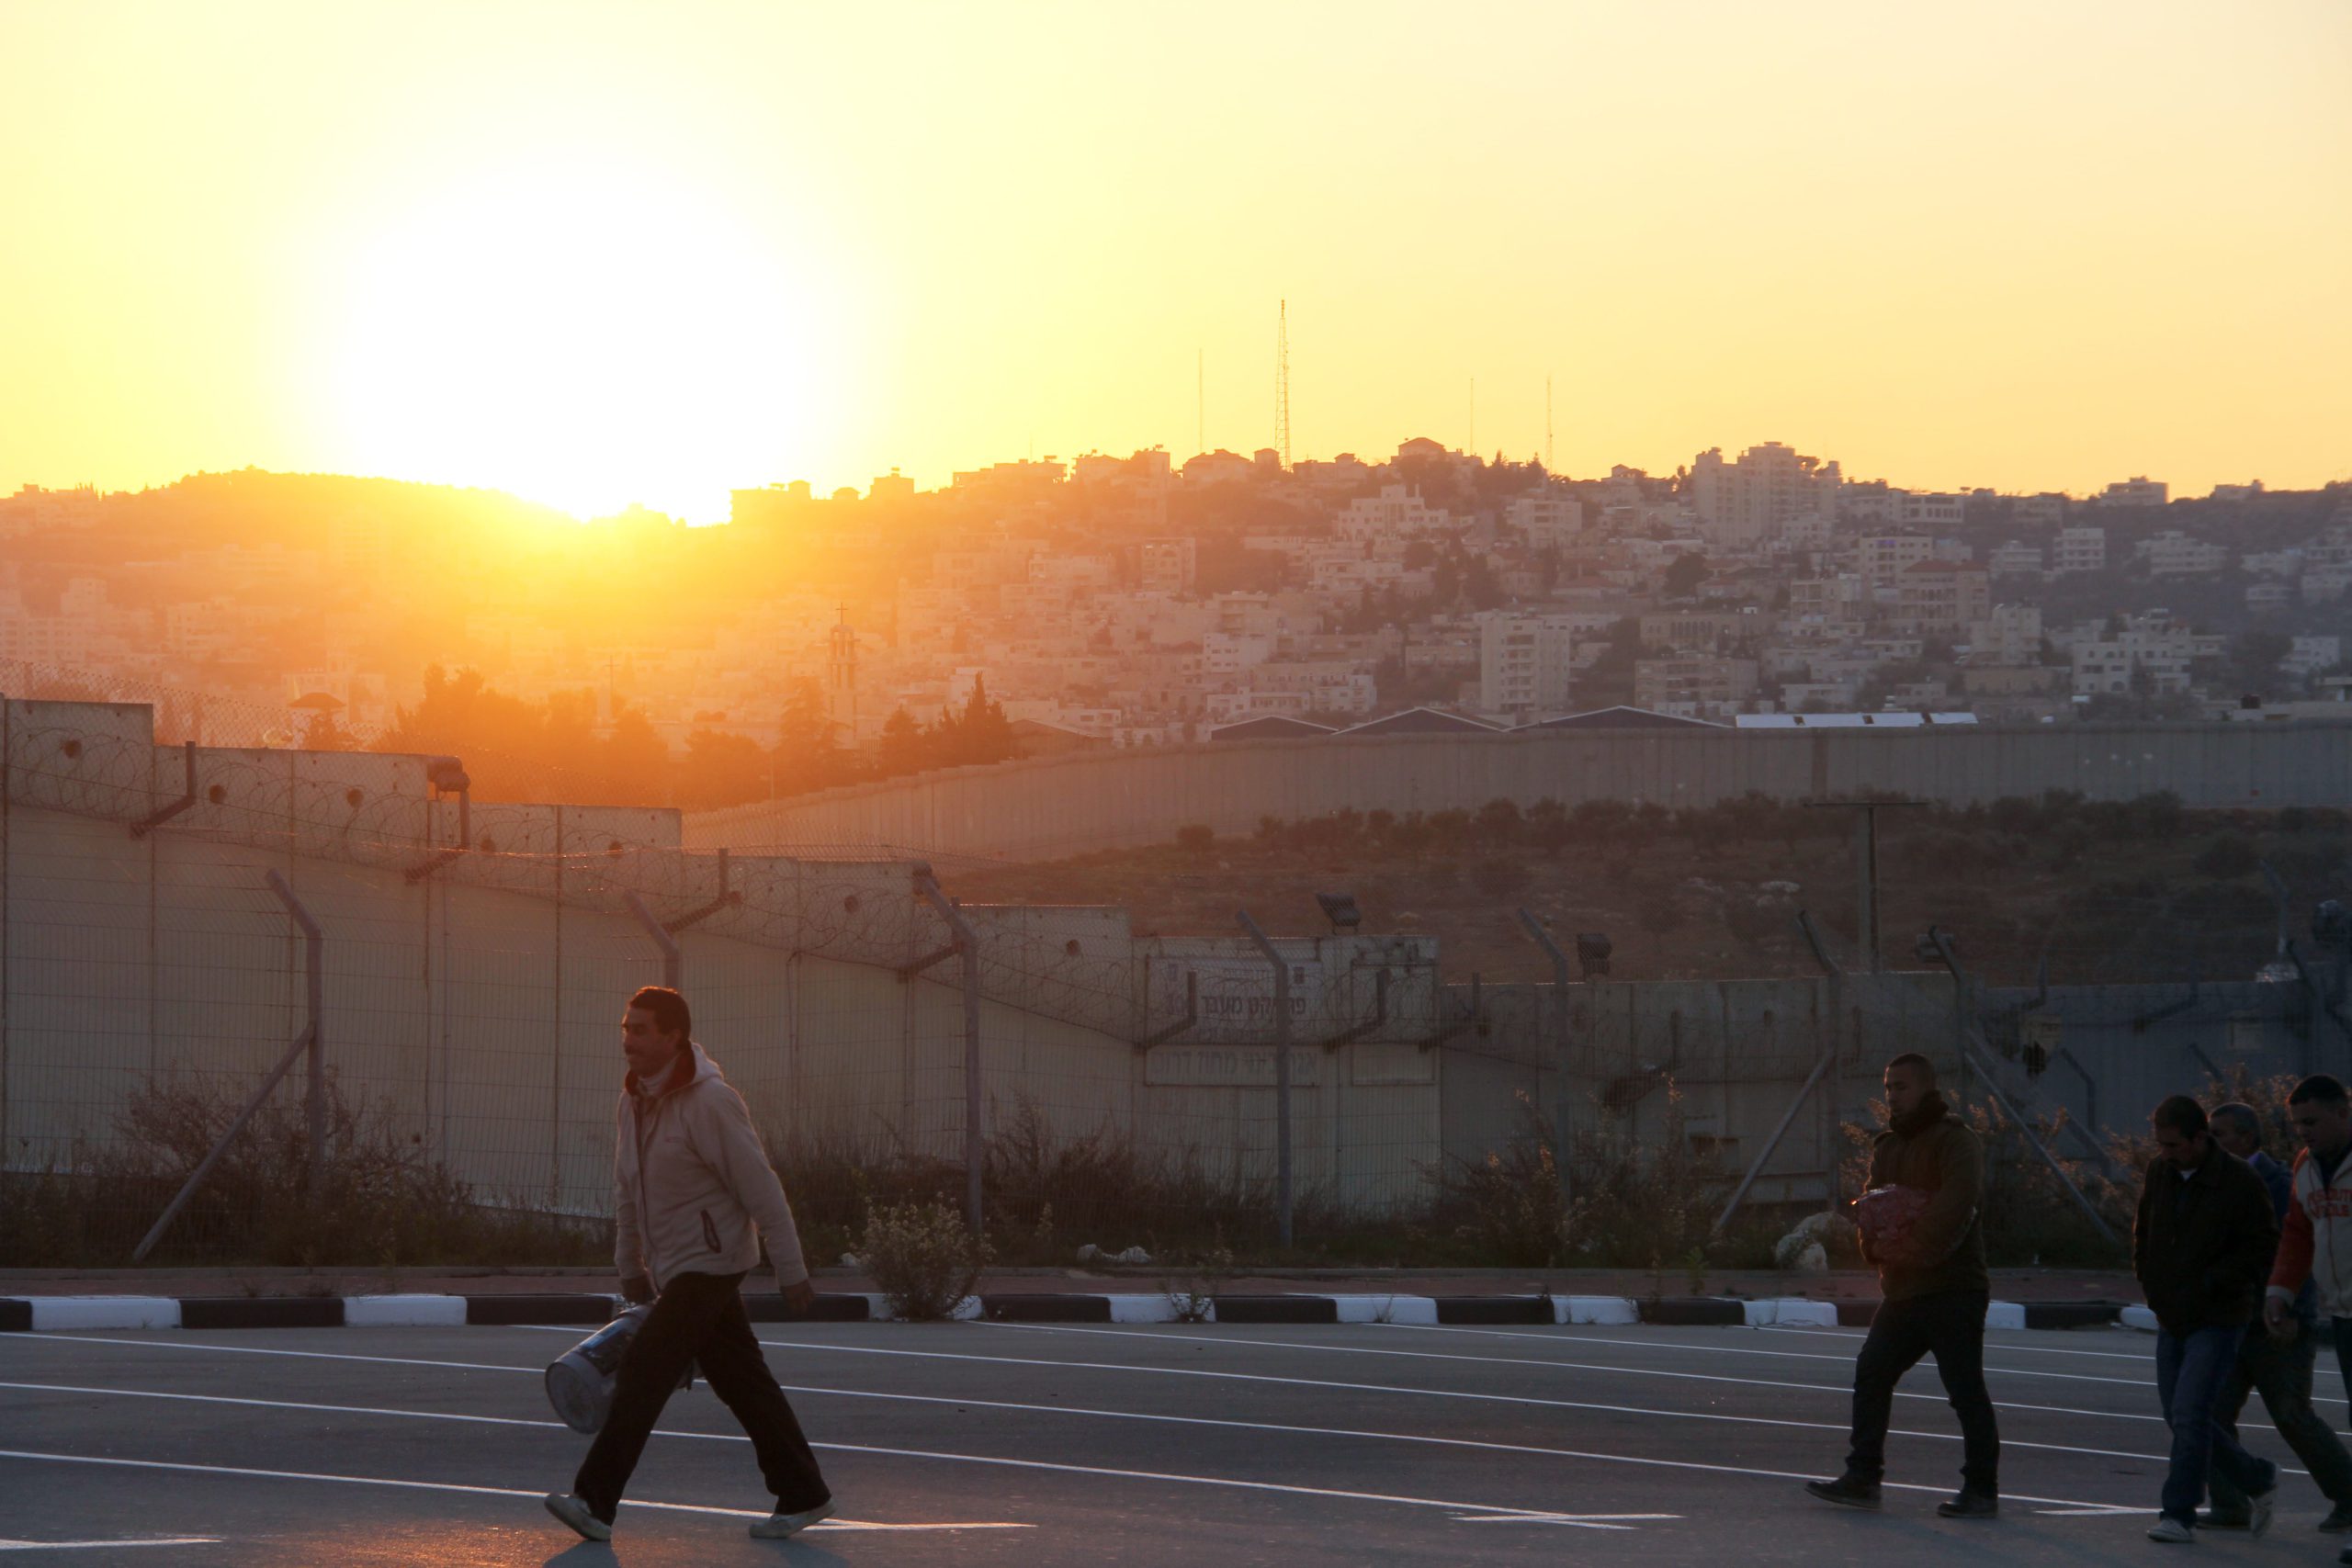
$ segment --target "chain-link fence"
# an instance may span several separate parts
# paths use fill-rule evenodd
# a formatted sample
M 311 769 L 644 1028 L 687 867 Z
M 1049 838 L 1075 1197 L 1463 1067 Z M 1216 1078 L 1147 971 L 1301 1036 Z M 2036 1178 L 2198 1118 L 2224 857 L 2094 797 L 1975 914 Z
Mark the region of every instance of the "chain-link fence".
M 1274 1246 L 1289 1220 L 1300 1251 L 1389 1258 L 1454 1233 L 1461 1177 L 1500 1151 L 1546 1143 L 1573 1192 L 1602 1185 L 1611 1151 L 1670 1144 L 1697 1156 L 1713 1201 L 1815 1209 L 1833 1198 L 1883 1061 L 1908 1050 L 1930 1055 L 1964 1093 L 1996 1089 L 2019 1117 L 2120 1123 L 2225 1061 L 2302 1070 L 2342 1063 L 2341 965 L 2315 948 L 2272 982 L 1993 989 L 1965 967 L 1973 926 L 1920 974 L 1846 973 L 1824 942 L 1813 976 L 1728 981 L 1624 981 L 1571 965 L 1532 916 L 1508 920 L 1551 984 L 1449 982 L 1439 972 L 1444 933 L 1300 935 L 1277 924 L 1271 960 L 1238 921 L 1218 937 L 1137 933 L 1125 906 L 956 902 L 980 868 L 819 846 L 790 853 L 684 852 L 670 812 L 476 803 L 435 784 L 428 758 L 156 745 L 146 708 L 9 701 L 0 743 L 0 1217 L 13 1261 L 125 1261 L 208 1156 L 218 1160 L 153 1247 L 153 1259 L 400 1262 L 598 1257 L 609 1203 L 619 1013 L 637 986 L 678 983 L 694 1005 L 696 1032 L 763 1125 L 819 1261 L 850 1248 L 868 1203 L 912 1196 L 973 1205 L 1008 1261 L 1067 1261 L 1080 1243 L 1154 1251 Z M 2124 921 L 2146 898 L 2109 892 L 2106 915 Z M 2171 941 L 2161 919 L 2139 919 L 2140 941 Z M 306 921 L 319 935 L 315 1007 Z

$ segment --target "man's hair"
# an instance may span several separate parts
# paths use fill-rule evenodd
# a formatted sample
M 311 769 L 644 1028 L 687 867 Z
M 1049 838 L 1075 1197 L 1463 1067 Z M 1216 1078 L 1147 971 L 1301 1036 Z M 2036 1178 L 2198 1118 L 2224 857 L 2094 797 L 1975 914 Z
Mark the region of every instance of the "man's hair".
M 2341 1108 L 2352 1100 L 2352 1093 L 2341 1080 L 2331 1075 L 2316 1074 L 2305 1077 L 2297 1084 L 2289 1096 L 2289 1104 L 2315 1102 L 2334 1108 Z
M 2157 1129 L 2168 1129 L 2187 1137 L 2194 1138 L 2206 1133 L 2209 1125 L 2208 1114 L 2196 1100 L 2187 1095 L 2176 1094 L 2161 1101 L 2151 1115 L 2151 1122 Z
M 1900 1055 L 1886 1063 L 1884 1070 L 1891 1071 L 1900 1068 L 1914 1070 L 1922 1077 L 1931 1088 L 1937 1081 L 1936 1070 L 1930 1059 L 1923 1054 L 1913 1052 Z
M 2262 1127 L 2259 1114 L 2252 1106 L 2241 1101 L 2231 1101 L 2214 1108 L 2209 1116 L 2209 1123 L 2216 1128 L 2226 1127 L 2259 1145 L 2262 1141 Z
M 692 1037 L 691 1011 L 681 992 L 670 987 L 647 986 L 634 993 L 628 1003 L 628 1010 L 644 1010 L 653 1014 L 656 1026 L 662 1032 L 678 1034 L 682 1043 Z

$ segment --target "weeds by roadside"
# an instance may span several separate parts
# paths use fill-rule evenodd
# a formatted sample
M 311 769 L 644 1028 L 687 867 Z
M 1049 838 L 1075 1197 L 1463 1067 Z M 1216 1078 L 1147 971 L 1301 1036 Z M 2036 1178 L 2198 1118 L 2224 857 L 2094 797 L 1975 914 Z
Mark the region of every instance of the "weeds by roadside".
M 351 1098 L 331 1072 L 328 1077 L 321 1191 L 310 1192 L 308 1114 L 290 1094 L 266 1103 L 213 1168 L 149 1258 L 153 1264 L 248 1264 L 388 1269 L 400 1266 L 597 1263 L 610 1258 L 609 1224 L 492 1207 L 397 1127 L 382 1107 Z M 0 1176 L 0 1256 L 17 1267 L 120 1267 L 235 1114 L 243 1087 L 200 1075 L 149 1081 L 132 1091 L 117 1118 L 113 1140 L 80 1149 L 62 1168 Z
M 962 1217 L 953 1209 L 942 1203 L 879 1205 L 870 1212 L 859 1241 L 858 1258 L 896 1315 L 914 1322 L 946 1318 L 970 1295 L 992 1256 L 987 1240 L 968 1234 Z

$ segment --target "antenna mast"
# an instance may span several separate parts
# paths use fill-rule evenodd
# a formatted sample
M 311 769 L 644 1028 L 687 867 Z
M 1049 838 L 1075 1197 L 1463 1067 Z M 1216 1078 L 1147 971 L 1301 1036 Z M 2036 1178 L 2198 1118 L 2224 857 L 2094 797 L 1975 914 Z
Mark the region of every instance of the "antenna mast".
M 1547 477 L 1552 476 L 1555 471 L 1554 446 L 1553 393 L 1553 378 L 1546 376 L 1546 408 L 1544 464 Z
M 1286 299 L 1281 301 L 1278 321 L 1276 400 L 1276 437 L 1283 467 L 1288 470 L 1292 462 L 1290 384 L 1287 348 Z
M 1204 348 L 1196 348 L 1196 452 L 1205 452 L 1204 420 Z

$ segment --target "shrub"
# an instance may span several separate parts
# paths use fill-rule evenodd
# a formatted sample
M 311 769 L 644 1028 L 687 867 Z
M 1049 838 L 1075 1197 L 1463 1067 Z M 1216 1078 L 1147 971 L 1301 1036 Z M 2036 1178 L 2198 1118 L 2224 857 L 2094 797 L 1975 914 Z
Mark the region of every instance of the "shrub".
M 2198 854 L 2191 865 L 2200 875 L 2218 880 L 2231 880 L 2247 875 L 2258 869 L 2259 857 L 2253 843 L 2242 834 L 2233 832 L 2217 835 Z
M 991 1255 L 986 1240 L 969 1235 L 958 1213 L 943 1203 L 882 1205 L 870 1210 L 858 1245 L 858 1256 L 895 1315 L 912 1321 L 931 1321 L 948 1316 L 971 1292 Z
M 310 1191 L 308 1111 L 298 1092 L 282 1089 L 266 1101 L 227 1148 L 150 1256 L 151 1262 L 384 1268 L 418 1264 L 584 1263 L 609 1258 L 609 1225 L 501 1211 L 484 1203 L 379 1104 L 352 1100 L 332 1071 L 327 1077 L 320 1190 Z M 234 1117 L 250 1087 L 223 1076 L 150 1078 L 132 1090 L 115 1120 L 115 1140 L 78 1150 L 69 1168 L 0 1179 L 0 1256 L 19 1266 L 120 1266 Z
M 1476 1160 L 1457 1156 L 1453 1166 L 1437 1173 L 1442 1205 L 1453 1219 L 1456 1237 L 1476 1246 L 1480 1256 L 1504 1267 L 1552 1267 L 1565 1260 L 1571 1245 L 1571 1211 L 1558 1169 L 1554 1135 L 1530 1096 L 1523 1089 L 1517 1094 L 1517 1127 L 1509 1143 Z
M 1214 829 L 1206 825 L 1190 824 L 1177 828 L 1174 838 L 1175 845 L 1180 851 L 1195 854 L 1205 852 L 1213 847 L 1215 840 Z
M 1208 1322 L 1213 1314 L 1215 1297 L 1232 1275 L 1235 1258 L 1220 1234 L 1208 1247 L 1182 1251 L 1170 1259 L 1173 1270 L 1161 1286 L 1178 1322 L 1186 1323 Z
M 1637 1142 L 1623 1119 L 1605 1114 L 1600 1130 L 1577 1134 L 1570 1162 L 1568 1231 L 1581 1261 L 1608 1265 L 1657 1268 L 1688 1259 L 1695 1248 L 1703 1257 L 1731 1176 L 1715 1157 L 1693 1150 L 1688 1136 L 1680 1089 L 1670 1076 L 1660 1080 L 1667 1098 L 1660 1127 L 1648 1143 Z
M 1507 798 L 1498 797 L 1488 802 L 1479 809 L 1474 820 L 1476 835 L 1481 841 L 1490 846 L 1507 846 L 1518 841 L 1523 818 L 1516 803 Z
M 1508 898 L 1524 887 L 1530 879 L 1525 863 L 1518 860 L 1498 855 L 1480 861 L 1472 869 L 1471 877 L 1473 884 L 1483 896 L 1497 900 Z

